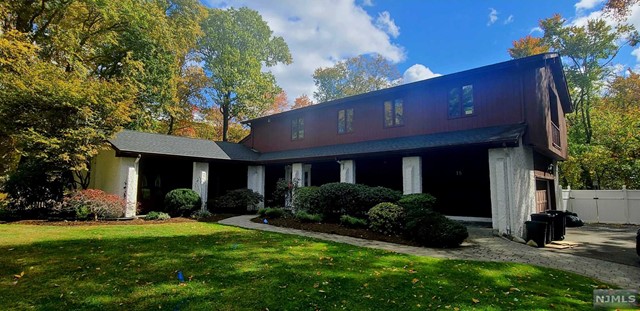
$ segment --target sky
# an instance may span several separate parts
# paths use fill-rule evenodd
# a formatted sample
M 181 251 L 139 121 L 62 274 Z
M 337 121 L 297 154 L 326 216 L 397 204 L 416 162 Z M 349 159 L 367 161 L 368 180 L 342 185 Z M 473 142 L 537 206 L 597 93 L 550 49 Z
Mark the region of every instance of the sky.
M 604 0 L 488 0 L 484 1 L 458 0 L 402 0 L 201 0 L 206 6 L 220 8 L 246 6 L 259 12 L 277 37 L 282 36 L 289 46 L 294 63 L 267 68 L 275 75 L 279 86 L 286 91 L 290 103 L 302 93 L 312 97 L 315 87 L 312 76 L 314 70 L 319 67 L 333 66 L 336 62 L 362 54 L 378 53 L 396 65 L 403 76 L 404 83 L 426 79 L 509 60 L 507 49 L 512 46 L 512 42 L 527 35 L 541 36 L 538 21 L 558 13 L 571 24 L 585 24 L 587 19 L 600 17 Z M 640 48 L 624 47 L 614 61 L 621 71 L 627 68 L 640 69 Z M 640 5 L 636 5 L 626 20 L 640 30 Z

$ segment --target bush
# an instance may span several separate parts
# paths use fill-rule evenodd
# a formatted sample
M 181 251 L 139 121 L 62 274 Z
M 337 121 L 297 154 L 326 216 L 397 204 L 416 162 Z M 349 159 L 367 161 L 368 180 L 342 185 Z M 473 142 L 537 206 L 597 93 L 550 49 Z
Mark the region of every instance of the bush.
M 285 209 L 279 208 L 263 208 L 259 210 L 258 211 L 258 215 L 262 218 L 274 219 L 283 217 L 286 213 Z
M 217 212 L 240 214 L 247 214 L 248 209 L 255 210 L 258 204 L 263 201 L 263 196 L 249 189 L 235 189 L 237 190 L 232 190 L 214 200 L 214 205 L 213 209 Z
M 25 163 L 21 163 L 16 170 L 11 173 L 3 185 L 3 191 L 7 193 L 8 197 L 8 208 L 15 217 L 30 218 L 45 218 L 55 209 L 60 209 L 60 205 L 64 198 L 64 189 L 68 179 L 65 179 L 59 168 L 54 167 L 50 164 L 34 160 L 26 160 Z
M 112 194 L 108 194 L 101 190 L 93 189 L 85 189 L 87 190 L 76 191 L 71 193 L 65 197 L 60 212 L 73 215 L 79 219 L 89 219 L 92 215 L 94 219 L 115 218 L 123 216 L 126 205 L 126 201 L 118 196 Z
M 295 216 L 295 218 L 302 222 L 309 223 L 318 223 L 322 221 L 322 215 L 318 214 L 311 214 L 304 211 L 298 211 L 294 216 Z
M 402 192 L 394 190 L 389 188 L 377 186 L 378 187 L 366 187 L 361 194 L 362 205 L 363 211 L 354 211 L 354 213 L 347 213 L 351 215 L 359 214 L 363 215 L 371 208 L 376 205 L 380 203 L 386 202 L 395 203 L 402 198 Z
M 304 187 L 296 189 L 293 200 L 294 205 L 297 210 L 305 211 L 311 213 L 321 213 L 322 211 L 321 192 L 319 187 L 310 186 L 312 187 Z
M 384 202 L 395 202 L 401 198 L 402 194 L 398 191 L 383 187 L 371 187 L 360 184 L 338 183 L 331 183 L 320 186 L 318 195 L 312 200 L 307 200 L 312 202 L 309 212 L 319 213 L 323 214 L 326 219 L 338 220 L 340 215 L 348 215 L 356 217 L 365 217 L 369 209 L 378 204 Z
M 347 215 L 342 215 L 340 218 L 340 223 L 344 226 L 352 228 L 366 228 L 367 226 L 367 220 Z
M 153 211 L 149 212 L 145 218 L 145 220 L 167 220 L 171 218 L 169 214 L 162 212 Z
M 202 201 L 198 193 L 190 189 L 184 188 L 178 188 L 180 189 L 175 189 L 166 194 L 164 203 L 165 205 L 165 210 L 173 217 L 185 215 L 190 215 L 192 211 L 201 208 Z
M 407 221 L 405 227 L 405 234 L 407 238 L 411 239 L 424 246 L 443 247 L 458 247 L 468 236 L 468 232 L 465 226 L 455 221 L 449 219 L 437 212 L 427 209 L 410 210 L 407 215 Z
M 206 209 L 204 210 L 200 209 L 200 210 L 195 211 L 191 214 L 191 218 L 199 220 L 205 219 L 211 217 L 213 214 L 207 210 Z
M 419 193 L 415 194 L 409 194 L 402 196 L 397 203 L 408 211 L 410 210 L 427 209 L 432 209 L 436 201 L 436 198 L 429 194 L 423 193 Z
M 383 202 L 378 204 L 369 210 L 369 226 L 371 230 L 387 235 L 396 235 L 402 233 L 402 229 L 404 221 L 405 213 L 403 208 L 395 204 L 387 202 Z

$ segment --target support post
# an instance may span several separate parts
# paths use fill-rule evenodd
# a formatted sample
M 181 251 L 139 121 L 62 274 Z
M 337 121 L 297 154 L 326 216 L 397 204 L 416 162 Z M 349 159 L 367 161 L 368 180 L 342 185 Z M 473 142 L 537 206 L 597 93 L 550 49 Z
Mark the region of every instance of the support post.
M 192 190 L 198 193 L 202 199 L 201 210 L 206 210 L 206 204 L 208 197 L 208 183 L 209 167 L 209 163 L 205 162 L 193 162 L 192 186 Z
M 402 161 L 403 175 L 403 194 L 407 194 L 422 193 L 422 166 L 421 157 L 417 156 L 412 157 L 403 157 Z
M 247 175 L 247 188 L 255 192 L 261 194 L 264 198 L 265 192 L 265 166 L 248 166 Z M 264 202 L 260 202 L 257 207 L 260 208 L 264 207 Z
M 355 172 L 355 161 L 353 160 L 343 160 L 339 162 L 340 164 L 340 182 L 345 183 L 349 183 L 354 184 L 356 183 Z
M 301 163 L 293 163 L 292 166 L 292 179 L 291 181 L 295 186 L 299 187 L 303 185 L 303 164 Z
M 125 199 L 126 205 L 124 215 L 126 217 L 136 217 L 137 203 L 138 181 L 138 166 L 140 157 L 135 158 L 121 158 L 120 163 L 120 174 L 122 181 L 124 185 L 124 189 L 123 198 Z

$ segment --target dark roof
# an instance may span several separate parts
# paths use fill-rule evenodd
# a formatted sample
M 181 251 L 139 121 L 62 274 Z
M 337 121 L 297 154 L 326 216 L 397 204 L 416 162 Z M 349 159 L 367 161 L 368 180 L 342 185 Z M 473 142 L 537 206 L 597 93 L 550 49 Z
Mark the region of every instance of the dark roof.
M 524 124 L 498 126 L 475 129 L 396 138 L 390 139 L 368 141 L 353 143 L 283 151 L 264 153 L 257 160 L 261 162 L 272 162 L 314 158 L 329 158 L 364 155 L 387 152 L 404 152 L 419 151 L 427 149 L 467 145 L 512 146 L 517 146 L 526 128 Z
M 444 80 L 457 79 L 463 76 L 473 75 L 502 69 L 522 67 L 529 64 L 548 64 L 553 67 L 554 81 L 560 84 L 558 91 L 561 98 L 561 102 L 564 111 L 568 113 L 573 111 L 564 73 L 562 65 L 561 56 L 557 53 L 552 52 L 550 53 L 544 53 L 489 65 L 427 79 L 361 94 L 342 98 L 305 107 L 244 121 L 242 123 L 249 124 L 259 120 L 283 116 L 283 115 L 292 114 L 307 110 L 319 109 L 323 107 L 334 105 L 375 96 L 378 96 L 409 89 L 425 87 L 433 83 L 439 83 Z
M 204 159 L 236 160 L 245 161 L 249 161 L 258 157 L 258 154 L 247 147 L 243 145 L 225 142 L 216 142 L 208 140 L 142 132 L 125 130 L 117 134 L 115 138 L 108 140 L 119 153 L 165 155 Z

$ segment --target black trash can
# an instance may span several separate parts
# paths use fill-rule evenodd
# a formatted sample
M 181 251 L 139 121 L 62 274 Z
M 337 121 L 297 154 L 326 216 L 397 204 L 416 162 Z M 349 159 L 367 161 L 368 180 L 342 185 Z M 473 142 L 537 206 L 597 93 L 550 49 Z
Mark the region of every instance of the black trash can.
M 547 233 L 547 229 L 548 225 L 547 222 L 535 221 L 525 221 L 526 235 L 526 241 L 532 240 L 540 247 L 544 247 L 546 243 Z
M 551 214 L 543 213 L 534 213 L 536 214 L 531 214 L 531 220 L 534 221 L 538 221 L 543 222 L 547 224 L 546 237 L 546 243 L 550 243 L 553 241 L 554 231 L 554 224 L 555 216 Z
M 566 212 L 558 210 L 549 210 L 545 213 L 551 214 L 555 216 L 553 221 L 554 225 L 553 232 L 553 240 L 555 241 L 559 241 L 564 240 L 566 233 Z

